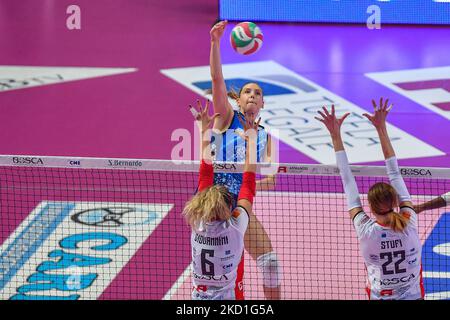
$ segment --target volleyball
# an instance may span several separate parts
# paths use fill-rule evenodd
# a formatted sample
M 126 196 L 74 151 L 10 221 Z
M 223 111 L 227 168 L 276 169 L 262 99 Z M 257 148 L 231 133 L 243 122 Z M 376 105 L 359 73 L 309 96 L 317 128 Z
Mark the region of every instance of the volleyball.
M 250 22 L 241 22 L 235 26 L 232 30 L 230 37 L 230 41 L 232 46 L 234 50 L 240 54 L 247 55 L 253 54 L 257 52 L 261 48 L 263 41 L 263 35 L 260 28 L 254 23 Z

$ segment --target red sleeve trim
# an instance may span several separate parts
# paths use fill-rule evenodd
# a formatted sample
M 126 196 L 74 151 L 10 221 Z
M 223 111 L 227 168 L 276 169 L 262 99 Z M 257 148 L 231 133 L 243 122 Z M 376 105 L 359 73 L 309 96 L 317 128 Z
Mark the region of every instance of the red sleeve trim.
M 198 191 L 200 192 L 213 185 L 214 174 L 214 170 L 212 164 L 208 164 L 203 160 L 202 160 L 200 165 Z
M 253 172 L 244 172 L 243 176 L 243 180 L 239 194 L 238 199 L 238 201 L 242 199 L 246 199 L 247 200 L 251 203 L 253 203 L 253 199 L 256 193 L 256 174 Z

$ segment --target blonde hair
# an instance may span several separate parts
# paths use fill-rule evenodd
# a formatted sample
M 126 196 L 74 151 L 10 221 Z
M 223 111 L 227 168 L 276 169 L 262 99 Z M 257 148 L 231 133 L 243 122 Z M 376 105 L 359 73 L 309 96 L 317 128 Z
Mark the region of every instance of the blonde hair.
M 403 231 L 406 227 L 409 221 L 409 217 L 399 213 L 392 209 L 398 206 L 398 198 L 397 193 L 393 187 L 389 184 L 382 182 L 378 183 L 375 183 L 370 189 L 368 193 L 368 200 L 370 204 L 372 210 L 379 215 L 383 215 L 386 208 L 390 208 L 389 217 L 389 227 L 393 230 L 397 232 Z
M 231 218 L 231 206 L 233 202 L 233 197 L 226 187 L 219 185 L 214 185 L 198 193 L 190 200 L 186 204 L 183 210 L 183 214 L 187 222 L 192 228 L 197 229 L 200 222 L 210 222 L 216 220 L 227 220 Z

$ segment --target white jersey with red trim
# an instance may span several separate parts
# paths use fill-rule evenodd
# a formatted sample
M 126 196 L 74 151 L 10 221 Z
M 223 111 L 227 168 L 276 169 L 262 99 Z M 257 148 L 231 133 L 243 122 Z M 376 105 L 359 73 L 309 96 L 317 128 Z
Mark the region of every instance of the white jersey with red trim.
M 422 248 L 418 233 L 417 220 L 417 215 L 410 207 L 402 207 L 399 213 L 408 216 L 410 220 L 403 232 L 395 232 L 387 226 L 380 225 L 374 220 L 370 218 L 362 211 L 355 216 L 353 221 L 355 226 L 360 244 L 360 249 L 366 265 L 368 276 L 367 291 L 370 299 L 376 300 L 381 299 L 410 300 L 423 298 L 424 294 L 421 265 L 421 254 Z
M 243 299 L 243 263 L 244 235 L 248 226 L 249 218 L 247 211 L 242 207 L 238 206 L 233 210 L 233 215 L 229 220 L 223 221 L 216 221 L 200 225 L 199 230 L 193 230 L 191 238 L 193 269 L 192 275 L 193 279 L 193 287 L 192 298 L 196 300 L 226 300 Z

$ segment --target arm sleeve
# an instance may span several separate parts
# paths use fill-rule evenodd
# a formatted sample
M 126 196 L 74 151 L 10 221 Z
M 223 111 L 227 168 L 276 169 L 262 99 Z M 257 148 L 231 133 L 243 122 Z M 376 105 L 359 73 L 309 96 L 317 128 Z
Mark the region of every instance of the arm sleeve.
M 358 207 L 362 207 L 357 185 L 349 166 L 347 157 L 345 151 L 336 152 L 337 165 L 339 169 L 347 200 L 347 204 L 348 210 L 350 210 Z
M 213 185 L 214 174 L 214 170 L 212 164 L 208 164 L 203 160 L 202 160 L 200 165 L 199 180 L 198 188 L 198 192 L 200 192 Z
M 386 159 L 386 167 L 390 182 L 396 191 L 400 202 L 411 201 L 411 197 L 402 177 L 400 171 L 396 157 L 394 156 Z
M 447 206 L 450 205 L 450 192 L 448 192 L 446 193 L 441 196 L 445 201 Z
M 417 229 L 417 214 L 414 210 L 414 209 L 408 206 L 402 206 L 399 211 L 400 211 L 399 213 L 403 215 L 405 217 L 409 219 L 409 220 L 416 229 Z
M 373 230 L 374 221 L 363 211 L 361 211 L 354 217 L 353 222 L 359 241 L 360 240 L 364 238 L 370 238 L 370 235 Z
M 249 215 L 245 208 L 239 206 L 237 207 L 236 207 L 231 218 L 231 224 L 243 234 L 245 234 L 246 231 L 248 226 L 249 220 Z
M 256 174 L 253 172 L 244 172 L 243 176 L 243 180 L 238 197 L 238 201 L 242 199 L 246 199 L 247 200 L 251 203 L 253 204 L 253 199 L 256 193 Z

